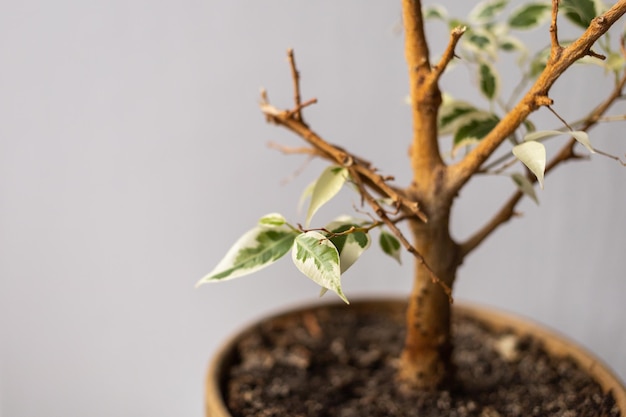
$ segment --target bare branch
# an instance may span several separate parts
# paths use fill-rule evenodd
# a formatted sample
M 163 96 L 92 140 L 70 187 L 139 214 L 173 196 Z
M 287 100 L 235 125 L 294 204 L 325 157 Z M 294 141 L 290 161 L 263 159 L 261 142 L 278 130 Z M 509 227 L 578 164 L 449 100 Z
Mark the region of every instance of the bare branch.
M 614 160 L 621 164 L 622 166 L 626 166 L 626 161 L 623 160 L 619 157 L 594 148 L 594 151 L 600 155 Z
M 299 154 L 322 157 L 324 156 L 317 149 L 309 147 L 290 147 L 286 146 L 273 142 L 268 142 L 268 146 L 269 148 L 277 150 L 282 153 L 286 155 Z
M 553 58 L 561 52 L 562 48 L 559 43 L 558 36 L 558 28 L 557 24 L 559 5 L 559 0 L 552 0 L 551 22 L 549 30 L 550 34 L 551 42 L 551 55 Z
M 342 148 L 327 142 L 313 131 L 302 119 L 300 110 L 307 105 L 316 101 L 310 100 L 302 103 L 299 92 L 299 73 L 296 66 L 293 51 L 289 49 L 288 54 L 294 88 L 298 91 L 294 92 L 295 102 L 295 108 L 290 110 L 281 110 L 271 105 L 268 100 L 267 92 L 262 89 L 260 106 L 268 121 L 284 127 L 298 135 L 310 144 L 313 148 L 282 148 L 282 152 L 297 153 L 304 153 L 321 157 L 329 160 L 339 165 L 350 168 L 359 178 L 354 180 L 363 181 L 377 193 L 384 197 L 390 198 L 394 203 L 406 213 L 426 222 L 427 218 L 420 208 L 417 202 L 408 200 L 405 196 L 403 191 L 390 186 L 386 182 L 393 178 L 378 174 L 369 161 L 351 154 Z
M 288 60 L 290 65 L 293 83 L 294 99 L 294 117 L 297 119 L 303 121 L 301 111 L 303 107 L 301 103 L 300 82 L 300 77 L 299 72 L 296 65 L 294 52 L 292 48 L 287 49 Z
M 467 29 L 464 25 L 453 29 L 450 34 L 450 39 L 446 49 L 439 62 L 433 69 L 429 78 L 429 83 L 433 84 L 437 82 L 445 70 L 448 65 L 455 56 L 455 49 L 458 42 Z

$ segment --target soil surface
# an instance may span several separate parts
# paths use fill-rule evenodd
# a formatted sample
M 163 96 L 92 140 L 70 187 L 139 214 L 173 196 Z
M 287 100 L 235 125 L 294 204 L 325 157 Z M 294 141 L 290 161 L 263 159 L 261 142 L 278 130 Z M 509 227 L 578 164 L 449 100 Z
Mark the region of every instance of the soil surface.
M 471 416 L 486 417 L 509 416 L 554 416 L 571 417 L 620 415 L 612 395 L 603 393 L 599 385 L 569 359 L 550 357 L 536 341 L 508 333 L 493 334 L 483 325 L 460 315 L 454 316 L 456 383 L 451 389 L 432 392 L 403 392 L 393 383 L 397 361 L 404 338 L 404 311 L 384 309 L 365 314 L 349 306 L 325 306 L 311 312 L 266 321 L 247 334 L 239 343 L 235 366 L 230 371 L 226 385 L 226 400 L 231 413 L 236 417 L 305 416 L 370 417 L 415 416 Z

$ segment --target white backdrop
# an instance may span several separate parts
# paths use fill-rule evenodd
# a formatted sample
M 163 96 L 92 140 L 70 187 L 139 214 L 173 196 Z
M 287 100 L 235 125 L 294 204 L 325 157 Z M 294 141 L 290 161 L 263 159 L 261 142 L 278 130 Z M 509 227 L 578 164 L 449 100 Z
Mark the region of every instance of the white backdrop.
M 320 172 L 316 162 L 293 182 L 281 185 L 303 162 L 301 157 L 281 155 L 267 147 L 269 140 L 296 147 L 300 140 L 264 122 L 257 107 L 259 87 L 265 86 L 276 105 L 291 105 L 291 83 L 285 57 L 286 47 L 296 48 L 305 98 L 316 96 L 320 103 L 306 112 L 309 121 L 324 137 L 374 161 L 383 172 L 396 175 L 401 185 L 409 178 L 406 154 L 410 132 L 409 108 L 403 102 L 407 89 L 401 37 L 393 31 L 400 19 L 399 4 L 350 0 L 339 2 L 164 0 L 61 1 L 28 0 L 4 3 L 0 21 L 0 413 L 3 417 L 56 416 L 202 416 L 203 376 L 210 355 L 225 337 L 258 315 L 317 299 L 318 289 L 286 261 L 249 278 L 194 289 L 195 282 L 213 267 L 231 243 L 265 213 L 279 211 L 299 222 L 296 206 L 300 191 Z M 626 169 L 611 160 L 594 156 L 590 161 L 567 164 L 547 178 L 545 190 L 539 192 L 540 207 L 529 201 L 519 206 L 525 218 L 512 221 L 465 262 L 459 277 L 455 297 L 500 306 L 554 326 L 593 351 L 626 379 L 626 258 Z M 348 297 L 371 294 L 404 294 L 410 289 L 410 261 L 401 267 L 374 252 L 344 277 Z M 510 179 L 488 178 L 475 181 L 463 193 L 453 224 L 456 236 L 466 236 L 509 196 Z M 570 119 L 581 115 L 580 107 L 601 100 L 607 85 L 587 79 L 586 69 L 575 68 L 571 84 L 555 86 L 556 110 Z M 626 149 L 623 123 L 593 131 L 592 138 L 598 148 L 623 155 Z M 472 90 L 466 69 L 458 68 L 444 80 L 444 88 L 467 98 Z M 438 31 L 431 53 L 441 52 L 446 35 Z M 541 129 L 559 126 L 550 114 L 543 114 Z M 319 213 L 319 221 L 334 214 L 330 208 Z M 514 62 L 505 63 L 507 72 L 515 76 Z M 348 211 L 355 197 L 346 195 L 344 202 Z

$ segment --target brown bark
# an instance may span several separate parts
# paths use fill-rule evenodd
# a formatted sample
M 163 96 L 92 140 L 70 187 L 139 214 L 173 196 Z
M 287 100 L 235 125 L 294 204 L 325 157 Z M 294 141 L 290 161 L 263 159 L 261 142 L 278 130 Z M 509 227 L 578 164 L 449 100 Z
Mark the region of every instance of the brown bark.
M 412 199 L 419 201 L 427 216 L 427 223 L 416 220 L 411 222 L 415 248 L 424 262 L 417 261 L 413 288 L 407 312 L 407 332 L 405 345 L 400 362 L 398 375 L 404 386 L 411 388 L 433 388 L 445 381 L 450 373 L 450 354 L 452 348 L 450 338 L 450 299 L 444 288 L 452 287 L 459 261 L 457 244 L 451 239 L 449 232 L 449 216 L 452 199 L 445 189 L 446 168 L 440 154 L 437 130 L 437 113 L 442 100 L 437 80 L 453 55 L 453 46 L 464 31 L 455 31 L 446 61 L 442 61 L 437 67 L 431 69 L 421 12 L 421 2 L 417 0 L 403 0 L 403 18 L 406 39 L 405 52 L 408 67 L 413 124 L 413 138 L 410 155 L 414 178 L 409 191 Z
M 416 239 L 415 246 L 425 260 L 432 272 L 425 268 L 423 264 L 416 262 L 415 278 L 407 312 L 407 332 L 405 345 L 401 358 L 398 376 L 403 384 L 412 388 L 434 388 L 448 381 L 451 375 L 450 356 L 452 349 L 450 337 L 450 320 L 451 302 L 442 284 L 434 280 L 432 274 L 436 274 L 436 278 L 452 289 L 458 266 L 461 262 L 459 247 L 450 236 L 448 228 L 448 213 L 446 212 L 442 217 L 431 219 L 428 224 L 412 222 L 412 230 Z

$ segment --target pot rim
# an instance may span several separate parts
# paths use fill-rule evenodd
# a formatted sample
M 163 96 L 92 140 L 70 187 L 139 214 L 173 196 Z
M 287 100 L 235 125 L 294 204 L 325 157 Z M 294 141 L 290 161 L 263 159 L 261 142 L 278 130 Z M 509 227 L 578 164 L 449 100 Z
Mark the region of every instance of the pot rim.
M 600 359 L 581 345 L 558 331 L 518 314 L 499 308 L 475 302 L 456 301 L 452 310 L 457 313 L 470 315 L 482 321 L 494 329 L 509 329 L 519 335 L 532 334 L 543 342 L 545 349 L 552 355 L 560 356 L 569 355 L 582 369 L 587 371 L 601 386 L 604 392 L 611 391 L 617 405 L 624 415 L 626 411 L 626 387 L 617 375 Z M 208 416 L 212 415 L 216 417 L 231 415 L 225 404 L 222 389 L 226 380 L 225 370 L 235 358 L 234 346 L 242 336 L 257 326 L 259 322 L 315 308 L 336 305 L 346 305 L 341 302 L 313 302 L 300 306 L 283 310 L 273 314 L 269 314 L 258 320 L 244 327 L 227 339 L 216 352 L 211 359 L 207 373 L 205 403 Z M 406 299 L 398 297 L 368 297 L 356 300 L 346 307 L 363 309 L 370 305 L 386 305 L 399 307 L 406 305 Z

